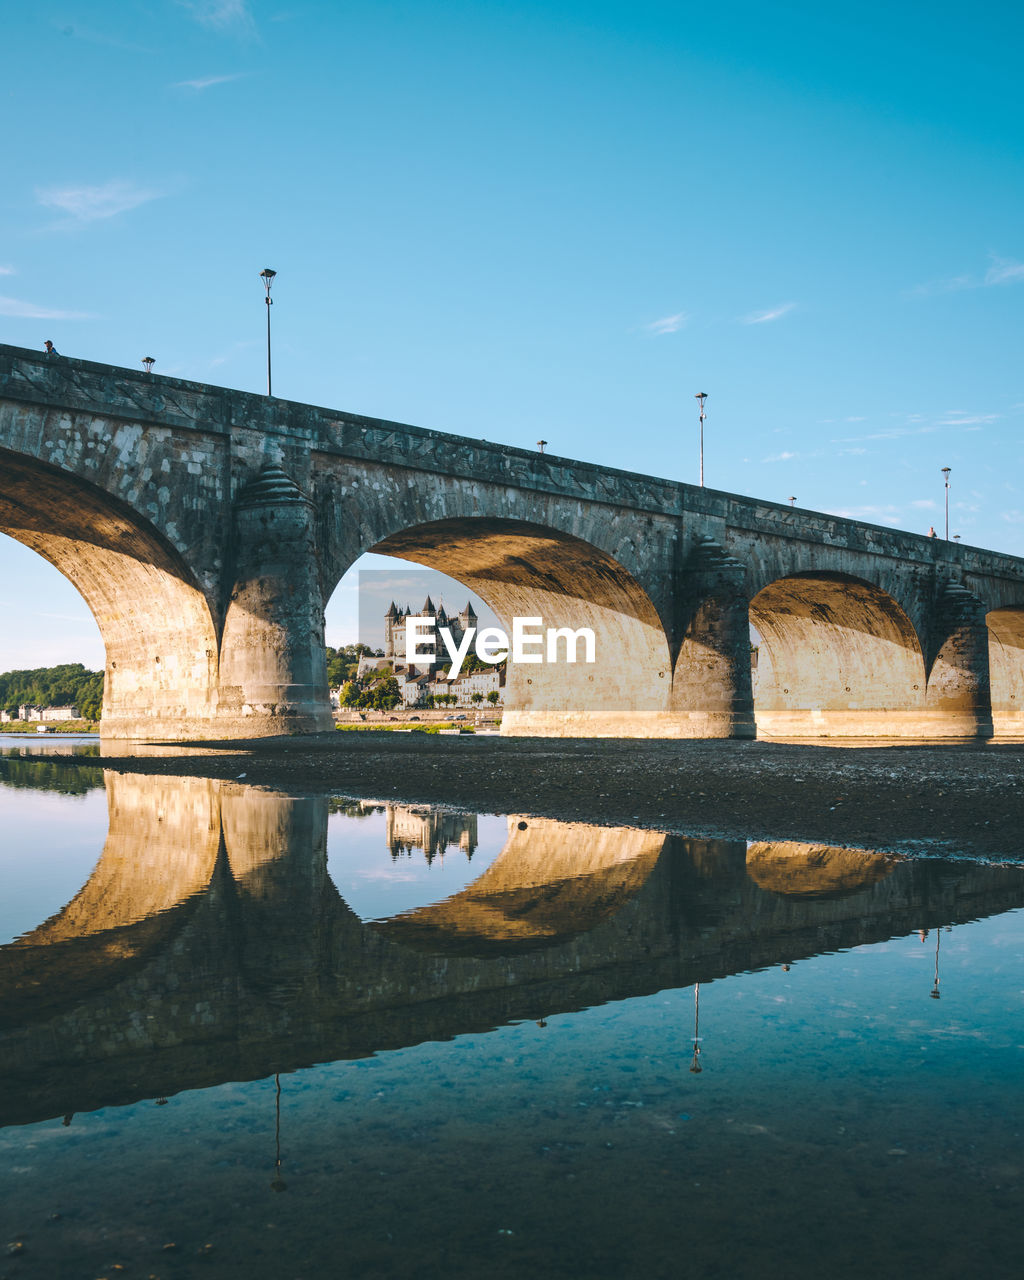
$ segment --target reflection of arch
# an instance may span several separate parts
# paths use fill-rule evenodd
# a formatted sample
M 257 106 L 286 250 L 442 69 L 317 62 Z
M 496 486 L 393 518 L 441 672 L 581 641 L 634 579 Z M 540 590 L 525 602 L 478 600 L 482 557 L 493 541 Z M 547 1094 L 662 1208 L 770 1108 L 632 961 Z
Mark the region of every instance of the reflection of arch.
M 997 609 L 988 613 L 986 620 L 988 625 L 992 715 L 994 729 L 997 734 L 1018 735 L 1024 733 L 1024 606 Z
M 746 862 L 747 875 L 762 889 L 774 894 L 797 899 L 841 899 L 869 889 L 892 873 L 899 860 L 887 854 L 794 842 L 756 842 L 748 847 Z
M 623 828 L 606 828 L 532 817 L 509 817 L 509 837 L 499 856 L 471 886 L 449 899 L 372 926 L 394 942 L 429 952 L 481 955 L 533 950 L 567 941 L 575 935 L 586 933 L 621 909 L 644 886 L 668 839 L 663 833 Z
M 542 618 L 544 628 L 591 628 L 595 635 L 596 662 L 579 662 L 510 667 L 502 732 L 514 734 L 643 736 L 666 731 L 671 684 L 668 643 L 658 611 L 635 577 L 613 556 L 581 538 L 538 524 L 497 518 L 471 517 L 419 524 L 388 536 L 371 550 L 420 563 L 455 577 L 486 600 L 508 629 L 514 616 Z
M 894 736 L 921 733 L 926 697 L 925 667 L 921 644 L 909 618 L 894 599 L 875 585 L 842 573 L 810 572 L 773 581 L 756 595 L 750 605 L 750 621 L 762 638 L 755 686 L 755 712 L 759 731 L 777 735 Z
M 141 721 L 209 720 L 213 706 L 217 643 L 209 606 L 197 582 L 170 543 L 126 504 L 55 467 L 0 449 L 4 480 L 0 493 L 0 530 L 43 556 L 73 583 L 85 600 L 97 622 L 106 650 L 103 734 L 123 737 L 122 727 Z
M 219 783 L 210 780 L 121 775 L 106 771 L 109 825 L 103 852 L 86 885 L 60 912 L 0 951 L 0 992 L 5 993 L 0 1022 L 35 1020 L 122 976 L 167 941 L 177 930 L 211 880 L 220 850 Z

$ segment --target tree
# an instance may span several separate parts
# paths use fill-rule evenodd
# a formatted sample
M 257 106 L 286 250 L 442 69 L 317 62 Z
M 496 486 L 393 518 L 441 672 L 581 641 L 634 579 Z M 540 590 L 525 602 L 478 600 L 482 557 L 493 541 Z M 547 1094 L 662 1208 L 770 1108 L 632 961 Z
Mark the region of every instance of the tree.
M 472 693 L 471 698 L 471 702 L 475 704 L 480 704 L 484 700 L 484 696 L 481 692 L 477 691 Z
M 342 686 L 339 698 L 340 705 L 346 707 L 355 707 L 359 705 L 361 690 L 356 682 L 349 680 Z
M 83 718 L 98 719 L 101 713 L 104 681 L 104 673 L 89 671 L 80 662 L 47 668 L 11 671 L 0 674 L 0 704 L 16 713 L 18 706 L 26 704 L 45 707 L 75 705 Z
M 487 695 L 487 700 L 492 706 L 496 706 L 499 702 L 500 694 L 498 690 L 490 690 Z
M 372 706 L 378 710 L 391 710 L 401 702 L 401 691 L 397 681 L 393 675 L 389 673 L 382 678 L 376 681 L 372 689 Z

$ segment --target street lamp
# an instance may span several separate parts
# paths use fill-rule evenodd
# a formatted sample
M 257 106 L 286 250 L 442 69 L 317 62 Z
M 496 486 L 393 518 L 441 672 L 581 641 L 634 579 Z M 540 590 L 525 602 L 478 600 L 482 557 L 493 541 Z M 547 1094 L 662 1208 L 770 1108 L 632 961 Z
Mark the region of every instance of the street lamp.
M 787 499 L 792 507 L 795 505 L 796 498 L 795 496 L 791 496 Z
M 271 293 L 271 287 L 276 274 L 275 270 L 265 267 L 259 274 L 264 283 L 266 292 L 267 318 L 267 392 L 268 398 L 272 393 L 271 368 L 271 317 L 270 308 L 272 304 Z
M 700 423 L 700 471 L 699 482 L 701 487 L 704 487 L 704 432 L 705 410 L 704 403 L 707 398 L 707 393 L 695 393 L 695 398 L 698 399 L 700 407 L 699 419 Z
M 155 360 L 152 356 L 143 357 L 141 362 L 145 369 L 146 374 L 151 374 Z
M 945 540 L 949 541 L 949 496 L 950 480 L 949 480 L 951 468 L 947 466 L 940 469 L 944 476 L 945 500 Z
M 543 454 L 548 442 L 545 440 L 537 440 L 537 446 L 540 453 Z

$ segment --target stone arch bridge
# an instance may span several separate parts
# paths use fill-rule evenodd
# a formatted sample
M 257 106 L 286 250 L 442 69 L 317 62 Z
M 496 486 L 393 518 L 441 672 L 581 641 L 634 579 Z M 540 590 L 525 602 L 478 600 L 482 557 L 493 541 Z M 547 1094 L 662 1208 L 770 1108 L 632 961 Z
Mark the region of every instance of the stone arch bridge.
M 1024 730 L 1024 559 L 754 499 L 282 400 L 0 345 L 0 530 L 40 553 L 75 584 L 97 619 L 107 654 L 103 730 L 106 737 L 188 739 L 317 731 L 331 727 L 323 644 L 323 606 L 347 569 L 367 550 L 391 554 L 442 570 L 478 592 L 502 619 L 540 615 L 547 626 L 594 628 L 597 662 L 510 668 L 503 733 L 552 736 L 751 737 L 757 731 L 781 735 L 975 738 Z M 751 622 L 763 639 L 753 684 L 749 648 Z

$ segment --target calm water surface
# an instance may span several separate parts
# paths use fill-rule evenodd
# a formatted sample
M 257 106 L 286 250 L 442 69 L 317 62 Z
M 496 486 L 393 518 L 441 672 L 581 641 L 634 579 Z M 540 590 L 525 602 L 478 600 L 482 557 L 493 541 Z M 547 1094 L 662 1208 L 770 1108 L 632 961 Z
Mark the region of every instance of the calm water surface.
M 0 1277 L 284 1277 L 845 1277 L 1019 1275 L 1024 1211 L 1021 1096 L 1024 1038 L 1024 866 L 895 857 L 791 843 L 691 840 L 649 831 L 291 795 L 198 779 L 133 776 L 0 758 Z

